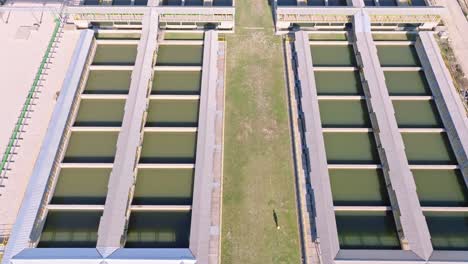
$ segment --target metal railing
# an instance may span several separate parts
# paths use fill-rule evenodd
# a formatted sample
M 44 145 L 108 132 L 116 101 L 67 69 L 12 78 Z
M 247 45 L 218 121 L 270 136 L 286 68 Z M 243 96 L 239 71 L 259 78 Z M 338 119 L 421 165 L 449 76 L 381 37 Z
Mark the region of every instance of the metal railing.
M 22 108 L 19 116 L 9 141 L 2 158 L 0 165 L 0 187 L 4 187 L 4 180 L 5 180 L 9 165 L 11 161 L 16 149 L 25 125 L 25 121 L 29 116 L 30 109 L 36 96 L 37 89 L 40 84 L 43 75 L 49 62 L 51 52 L 54 48 L 55 43 L 62 23 L 57 17 L 55 20 L 55 27 L 46 50 L 32 84 Z

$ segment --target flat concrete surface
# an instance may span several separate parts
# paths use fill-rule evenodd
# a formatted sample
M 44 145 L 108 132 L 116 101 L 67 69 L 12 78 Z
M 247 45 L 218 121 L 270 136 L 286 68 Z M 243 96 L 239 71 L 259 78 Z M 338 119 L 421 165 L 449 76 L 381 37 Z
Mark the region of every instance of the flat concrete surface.
M 456 57 L 466 77 L 468 77 L 468 22 L 460 6 L 456 0 L 445 0 L 443 1 L 439 0 L 439 2 L 447 8 L 449 15 L 444 18 L 449 30 L 449 37 L 451 40 L 451 46 Z
M 0 116 L 2 124 L 0 131 L 0 149 L 2 156 L 17 120 L 20 112 L 46 49 L 55 25 L 53 16 L 49 14 L 44 14 L 42 23 L 37 31 L 32 30 L 28 39 L 16 39 L 18 29 L 23 26 L 32 26 L 36 21 L 32 14 L 18 12 L 10 15 L 8 24 L 0 23 L 0 33 L 2 37 L 0 44 L 0 73 Z M 46 75 L 41 87 L 29 118 L 26 122 L 25 131 L 22 135 L 22 139 L 8 173 L 4 188 L 0 189 L 0 224 L 10 225 L 14 223 L 28 182 L 34 166 L 56 102 L 57 94 L 61 87 L 74 49 L 79 36 L 79 31 L 65 31 L 55 52 L 52 56 L 51 63 L 46 71 Z M 34 16 L 39 17 L 39 13 Z

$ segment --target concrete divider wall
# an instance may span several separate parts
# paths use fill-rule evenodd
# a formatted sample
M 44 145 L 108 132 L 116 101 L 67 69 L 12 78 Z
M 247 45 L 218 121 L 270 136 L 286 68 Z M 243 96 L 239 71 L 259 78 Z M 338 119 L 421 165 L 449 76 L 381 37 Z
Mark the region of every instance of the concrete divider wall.
M 324 264 L 334 263 L 334 259 L 339 250 L 339 246 L 338 235 L 334 210 L 326 155 L 319 109 L 316 85 L 310 48 L 308 34 L 307 32 L 300 31 L 295 33 L 295 47 L 297 64 L 296 65 L 299 79 L 297 85 L 300 91 L 301 117 L 303 139 L 306 145 L 304 148 L 306 169 L 306 177 L 308 177 L 311 183 L 312 193 L 311 202 L 315 212 L 314 216 L 317 235 L 317 243 L 320 244 L 321 257 Z
M 189 247 L 199 263 L 209 263 L 209 256 L 210 238 L 212 234 L 211 223 L 211 208 L 212 192 L 214 187 L 213 183 L 214 171 L 214 162 L 216 130 L 215 126 L 217 105 L 216 98 L 216 94 L 218 75 L 217 67 L 218 51 L 218 31 L 211 30 L 205 33 L 203 63 L 198 128 L 196 157 L 194 181 L 190 243 Z
M 403 230 L 403 243 L 408 243 L 409 249 L 422 259 L 427 260 L 431 255 L 433 250 L 428 227 L 421 209 L 416 191 L 416 186 L 410 170 L 405 151 L 404 143 L 398 128 L 394 113 L 393 106 L 386 86 L 384 74 L 377 55 L 377 50 L 372 37 L 370 19 L 368 13 L 360 12 L 354 16 L 354 32 L 356 52 L 360 61 L 365 80 L 365 90 L 371 114 L 372 123 L 378 146 L 384 174 L 389 179 L 398 204 L 392 204 L 400 215 L 395 216 L 397 221 L 401 221 L 401 226 Z
M 466 185 L 468 188 L 468 118 L 459 96 L 454 85 L 450 74 L 444 63 L 440 50 L 432 32 L 420 32 L 419 37 L 415 45 L 419 58 L 424 69 L 424 72 L 440 115 L 456 157 Z
M 128 97 L 125 106 L 125 114 L 123 120 L 122 127 L 117 142 L 117 151 L 115 155 L 115 159 L 114 166 L 110 175 L 108 186 L 108 191 L 103 214 L 99 225 L 97 247 L 101 254 L 106 257 L 122 246 L 125 241 L 126 229 L 130 212 L 131 195 L 130 195 L 135 179 L 135 171 L 138 161 L 138 150 L 141 144 L 141 136 L 144 126 L 141 125 L 147 106 L 148 85 L 153 73 L 153 60 L 156 48 L 157 30 L 158 18 L 157 14 L 151 12 L 144 17 L 142 35 L 138 47 L 138 51 L 134 69 L 132 73 L 130 88 Z

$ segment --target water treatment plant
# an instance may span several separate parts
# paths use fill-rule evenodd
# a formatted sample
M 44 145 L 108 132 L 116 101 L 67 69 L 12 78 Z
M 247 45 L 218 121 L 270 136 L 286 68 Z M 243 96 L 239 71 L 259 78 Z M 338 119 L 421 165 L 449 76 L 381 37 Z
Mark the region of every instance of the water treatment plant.
M 468 19 L 454 0 L 40 0 L 0 0 L 0 121 L 0 263 L 5 264 L 58 263 L 192 263 L 202 264 L 259 263 L 327 264 L 336 263 L 468 263 L 468 75 L 468 41 Z

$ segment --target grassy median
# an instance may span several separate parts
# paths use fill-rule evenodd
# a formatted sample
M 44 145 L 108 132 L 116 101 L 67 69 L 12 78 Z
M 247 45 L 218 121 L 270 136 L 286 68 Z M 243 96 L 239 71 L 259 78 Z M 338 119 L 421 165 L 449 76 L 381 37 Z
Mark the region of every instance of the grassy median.
M 295 180 L 293 170 L 286 91 L 285 87 L 283 57 L 281 38 L 274 35 L 273 22 L 270 8 L 266 0 L 236 0 L 237 19 L 236 24 L 236 34 L 227 35 L 227 76 L 225 142 L 223 190 L 222 243 L 222 264 L 300 263 L 300 252 L 295 195 Z

